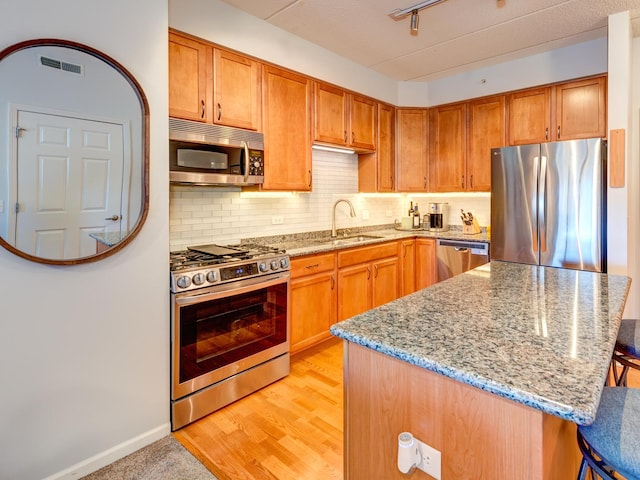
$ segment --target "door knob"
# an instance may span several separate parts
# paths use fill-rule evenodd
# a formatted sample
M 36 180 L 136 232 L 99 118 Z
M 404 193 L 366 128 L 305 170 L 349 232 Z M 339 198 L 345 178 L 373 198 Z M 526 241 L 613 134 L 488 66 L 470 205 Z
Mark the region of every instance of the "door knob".
M 110 217 L 105 218 L 105 220 L 118 221 L 120 218 L 120 216 L 115 214 Z

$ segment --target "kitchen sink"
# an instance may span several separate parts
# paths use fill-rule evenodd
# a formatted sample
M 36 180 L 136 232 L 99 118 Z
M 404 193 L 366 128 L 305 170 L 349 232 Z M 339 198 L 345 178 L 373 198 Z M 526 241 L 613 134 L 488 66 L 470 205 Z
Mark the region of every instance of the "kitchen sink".
M 372 235 L 355 235 L 357 236 L 342 237 L 334 238 L 320 241 L 319 243 L 325 244 L 328 243 L 338 246 L 339 245 L 348 245 L 361 243 L 369 240 L 380 239 L 384 237 Z

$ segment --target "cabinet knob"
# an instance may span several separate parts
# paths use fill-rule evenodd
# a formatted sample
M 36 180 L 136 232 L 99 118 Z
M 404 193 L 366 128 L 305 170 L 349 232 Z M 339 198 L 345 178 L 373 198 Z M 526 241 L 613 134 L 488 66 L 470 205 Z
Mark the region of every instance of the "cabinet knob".
M 222 120 L 221 119 L 222 111 L 221 104 L 219 103 L 217 104 L 218 110 L 218 121 Z
M 561 135 L 561 129 L 560 125 L 558 125 L 557 130 L 557 139 L 560 139 Z
M 549 138 L 549 128 L 547 128 L 549 127 L 545 128 L 545 140 L 548 140 Z
M 204 118 L 205 116 L 205 104 L 204 100 L 201 100 L 201 118 Z

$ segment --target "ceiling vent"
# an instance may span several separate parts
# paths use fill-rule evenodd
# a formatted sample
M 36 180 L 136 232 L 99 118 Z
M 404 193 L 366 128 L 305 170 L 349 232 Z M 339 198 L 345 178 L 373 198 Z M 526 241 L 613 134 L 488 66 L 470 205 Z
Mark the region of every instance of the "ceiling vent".
M 81 65 L 77 65 L 65 62 L 44 56 L 40 56 L 40 61 L 41 65 L 63 71 L 79 75 L 83 75 L 83 69 Z

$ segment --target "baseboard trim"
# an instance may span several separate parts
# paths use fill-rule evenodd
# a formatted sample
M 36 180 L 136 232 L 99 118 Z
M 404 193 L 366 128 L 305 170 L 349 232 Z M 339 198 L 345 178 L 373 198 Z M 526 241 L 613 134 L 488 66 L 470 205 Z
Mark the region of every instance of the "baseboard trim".
M 43 480 L 76 480 L 118 460 L 170 434 L 171 430 L 170 424 L 167 423 L 117 445 L 72 466 L 64 470 L 47 477 Z

